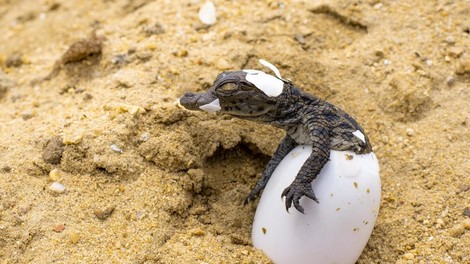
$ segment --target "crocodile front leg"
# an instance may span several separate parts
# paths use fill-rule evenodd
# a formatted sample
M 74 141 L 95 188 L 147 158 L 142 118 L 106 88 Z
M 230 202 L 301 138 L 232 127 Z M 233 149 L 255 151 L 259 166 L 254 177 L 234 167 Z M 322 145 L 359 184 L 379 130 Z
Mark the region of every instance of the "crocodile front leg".
M 302 166 L 296 177 L 289 187 L 284 190 L 281 197 L 285 197 L 285 204 L 287 212 L 292 205 L 292 203 L 299 212 L 304 213 L 304 209 L 300 204 L 300 197 L 305 196 L 319 203 L 319 202 L 314 193 L 312 187 L 312 183 L 316 178 L 328 160 L 330 152 L 329 145 L 329 139 L 328 130 L 322 127 L 314 126 L 314 124 L 310 124 L 309 127 L 311 138 L 313 142 L 312 147 L 312 153 Z
M 293 149 L 297 146 L 296 142 L 288 135 L 286 135 L 281 142 L 268 164 L 261 177 L 258 181 L 253 189 L 247 197 L 244 203 L 245 205 L 252 200 L 264 189 L 272 174 L 284 157 Z

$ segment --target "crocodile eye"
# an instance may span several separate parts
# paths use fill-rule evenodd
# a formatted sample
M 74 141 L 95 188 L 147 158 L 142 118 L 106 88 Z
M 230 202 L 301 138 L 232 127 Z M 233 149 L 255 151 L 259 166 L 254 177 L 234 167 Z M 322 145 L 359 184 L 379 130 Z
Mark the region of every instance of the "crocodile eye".
M 226 83 L 219 87 L 218 90 L 224 91 L 226 92 L 230 92 L 238 90 L 238 85 L 236 83 L 228 82 L 230 83 Z

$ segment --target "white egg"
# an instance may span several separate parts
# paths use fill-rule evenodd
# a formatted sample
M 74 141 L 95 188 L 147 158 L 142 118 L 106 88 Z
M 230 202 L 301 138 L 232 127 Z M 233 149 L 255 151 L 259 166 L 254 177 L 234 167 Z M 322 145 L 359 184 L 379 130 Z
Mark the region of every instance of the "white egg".
M 331 151 L 330 159 L 316 179 L 312 184 L 316 196 L 319 200 L 319 204 L 308 198 L 302 196 L 300 203 L 306 214 L 299 213 L 293 206 L 286 212 L 284 200 L 280 198 L 283 190 L 291 184 L 301 167 L 312 151 L 312 146 L 298 146 L 285 157 L 275 170 L 263 192 L 256 211 L 252 232 L 252 238 L 254 246 L 262 250 L 276 264 L 291 263 L 319 263 L 323 264 L 334 263 L 355 263 L 363 250 L 372 232 L 379 211 L 381 192 L 378 161 L 373 153 L 359 155 L 348 151 Z

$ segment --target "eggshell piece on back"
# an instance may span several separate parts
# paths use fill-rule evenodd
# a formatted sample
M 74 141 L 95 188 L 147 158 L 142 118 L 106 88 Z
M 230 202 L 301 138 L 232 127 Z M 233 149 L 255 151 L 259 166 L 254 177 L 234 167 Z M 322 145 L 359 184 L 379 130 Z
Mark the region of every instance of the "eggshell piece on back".
M 290 263 L 308 264 L 315 263 L 355 263 L 363 250 L 372 232 L 378 213 L 380 202 L 380 182 L 378 161 L 373 153 L 359 155 L 348 151 L 331 151 L 330 159 L 312 185 L 314 192 L 319 200 L 319 204 L 305 197 L 301 198 L 300 203 L 306 214 L 299 213 L 293 206 L 287 213 L 284 201 L 280 198 L 283 190 L 291 184 L 303 164 L 311 153 L 311 146 L 298 146 L 285 157 L 275 170 L 262 194 L 255 216 L 252 232 L 253 245 L 263 251 L 277 264 Z
M 361 131 L 357 130 L 353 132 L 352 133 L 352 134 L 361 140 L 365 143 L 365 137 L 363 133 Z
M 276 97 L 281 94 L 283 90 L 284 82 L 281 80 L 273 76 L 257 70 L 242 70 L 247 74 L 245 79 L 254 85 L 269 97 Z

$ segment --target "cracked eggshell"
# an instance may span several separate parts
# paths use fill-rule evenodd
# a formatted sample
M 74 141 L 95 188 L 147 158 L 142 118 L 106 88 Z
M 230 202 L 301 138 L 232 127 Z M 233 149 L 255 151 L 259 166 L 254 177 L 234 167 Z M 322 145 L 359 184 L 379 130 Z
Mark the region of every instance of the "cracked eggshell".
M 271 97 L 277 97 L 283 92 L 284 82 L 280 79 L 273 76 L 257 70 L 246 69 L 242 70 L 247 74 L 245 79 L 254 85 L 268 96 Z
M 216 8 L 213 2 L 209 1 L 208 1 L 203 4 L 198 13 L 199 18 L 202 23 L 208 25 L 213 25 L 217 22 Z
M 210 112 L 212 113 L 217 112 L 221 110 L 221 108 L 220 104 L 219 99 L 215 99 L 215 100 L 207 104 L 203 105 L 199 107 L 200 109 L 206 111 L 206 112 Z
M 316 179 L 312 184 L 316 196 L 319 200 L 319 204 L 303 196 L 300 202 L 306 213 L 302 214 L 292 207 L 286 212 L 284 200 L 280 198 L 283 190 L 291 184 L 303 164 L 311 153 L 312 146 L 298 146 L 289 153 L 277 167 L 263 192 L 256 211 L 252 232 L 253 245 L 261 250 L 277 264 L 288 263 L 338 263 L 355 263 L 363 250 L 372 232 L 379 211 L 381 192 L 378 161 L 373 153 L 359 155 L 348 151 L 331 151 L 330 159 Z

